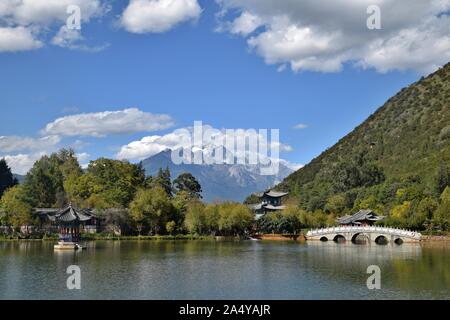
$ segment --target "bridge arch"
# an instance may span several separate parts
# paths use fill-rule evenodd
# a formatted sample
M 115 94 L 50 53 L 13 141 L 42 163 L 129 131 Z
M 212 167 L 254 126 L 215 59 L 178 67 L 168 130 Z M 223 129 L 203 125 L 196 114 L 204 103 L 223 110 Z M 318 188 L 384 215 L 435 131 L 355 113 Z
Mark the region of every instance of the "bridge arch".
M 338 234 L 334 237 L 333 241 L 338 243 L 342 242 L 346 242 L 348 240 L 345 238 L 346 237 L 340 234 Z
M 384 245 L 388 244 L 389 241 L 387 237 L 383 235 L 380 235 L 375 238 L 375 243 L 380 245 Z
M 355 243 L 367 243 L 368 240 L 373 243 L 376 239 L 379 242 L 385 238 L 391 243 L 401 244 L 405 242 L 416 242 L 421 241 L 422 236 L 420 233 L 409 230 L 388 227 L 368 226 L 341 226 L 339 227 L 331 227 L 312 230 L 308 231 L 306 238 L 309 240 L 320 240 L 324 241 L 339 240 L 345 238 L 346 241 L 351 241 Z M 378 238 L 382 235 L 384 238 Z M 357 240 L 363 240 L 361 241 L 355 241 Z
M 370 236 L 367 235 L 367 234 L 360 232 L 359 233 L 355 233 L 352 237 L 351 241 L 355 244 L 365 244 L 370 243 Z

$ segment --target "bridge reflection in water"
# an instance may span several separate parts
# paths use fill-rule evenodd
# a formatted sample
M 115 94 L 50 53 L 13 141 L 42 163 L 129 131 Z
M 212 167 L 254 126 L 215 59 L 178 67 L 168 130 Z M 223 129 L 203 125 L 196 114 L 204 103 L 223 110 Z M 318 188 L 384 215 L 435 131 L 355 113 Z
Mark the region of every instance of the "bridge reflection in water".
M 349 241 L 356 242 L 364 239 L 370 243 L 392 243 L 401 244 L 405 242 L 416 242 L 420 241 L 422 236 L 420 233 L 408 230 L 385 227 L 365 226 L 343 226 L 339 227 L 335 227 L 312 230 L 308 232 L 306 238 L 309 240 L 333 241 L 338 242 Z

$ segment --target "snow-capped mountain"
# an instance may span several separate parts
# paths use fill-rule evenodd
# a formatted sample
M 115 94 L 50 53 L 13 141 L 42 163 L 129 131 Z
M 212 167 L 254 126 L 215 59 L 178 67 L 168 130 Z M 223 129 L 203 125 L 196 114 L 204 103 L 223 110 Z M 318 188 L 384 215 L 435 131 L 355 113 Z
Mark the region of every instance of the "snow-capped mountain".
M 142 165 L 145 170 L 147 175 L 156 175 L 159 169 L 169 167 L 172 175 L 172 179 L 183 173 L 188 172 L 192 174 L 202 185 L 204 201 L 209 202 L 219 200 L 244 201 L 247 196 L 253 192 L 265 190 L 272 187 L 281 181 L 290 174 L 295 171 L 295 168 L 291 168 L 288 163 L 281 161 L 279 168 L 279 174 L 270 176 L 261 175 L 259 165 L 225 164 L 200 165 L 192 164 L 183 164 L 177 165 L 172 162 L 171 154 L 172 150 L 166 150 L 157 154 L 142 161 Z

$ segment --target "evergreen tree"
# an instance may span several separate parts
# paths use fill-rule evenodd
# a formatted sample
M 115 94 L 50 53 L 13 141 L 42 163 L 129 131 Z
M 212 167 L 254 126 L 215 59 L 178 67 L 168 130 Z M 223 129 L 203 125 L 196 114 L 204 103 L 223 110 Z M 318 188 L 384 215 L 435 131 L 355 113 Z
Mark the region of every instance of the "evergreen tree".
M 8 165 L 5 159 L 0 159 L 0 198 L 1 198 L 5 191 L 9 188 L 14 186 L 18 183 L 16 179 L 14 177 L 9 166 Z
M 444 191 L 447 186 L 450 186 L 450 166 L 448 166 L 443 163 L 441 163 L 439 167 L 436 183 L 437 193 L 440 194 Z
M 162 187 L 170 198 L 173 196 L 173 188 L 171 179 L 171 175 L 170 170 L 167 166 L 164 170 L 161 167 L 156 177 L 153 180 L 153 186 L 158 186 Z
M 183 173 L 175 179 L 174 184 L 175 189 L 179 192 L 180 191 L 184 191 L 188 193 L 191 198 L 201 199 L 203 197 L 201 196 L 202 190 L 201 185 L 193 175 L 189 173 Z
M 450 226 L 450 187 L 446 187 L 442 194 L 441 195 L 440 200 L 440 204 L 438 208 L 435 212 L 433 216 L 433 219 L 434 223 L 444 230 L 449 228 Z

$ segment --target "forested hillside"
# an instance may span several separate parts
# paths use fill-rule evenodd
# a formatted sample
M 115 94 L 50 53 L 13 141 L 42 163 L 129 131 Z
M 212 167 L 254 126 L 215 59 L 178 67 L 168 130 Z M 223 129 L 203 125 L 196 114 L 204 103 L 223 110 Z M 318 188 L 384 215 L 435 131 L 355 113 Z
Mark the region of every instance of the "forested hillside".
M 292 200 L 310 213 L 320 211 L 338 216 L 363 208 L 369 208 L 389 217 L 388 221 L 392 224 L 405 225 L 418 228 L 431 224 L 448 224 L 450 211 L 449 202 L 450 190 L 444 191 L 450 183 L 450 63 L 435 73 L 402 90 L 388 101 L 357 128 L 306 166 L 288 177 L 277 188 L 291 192 Z

